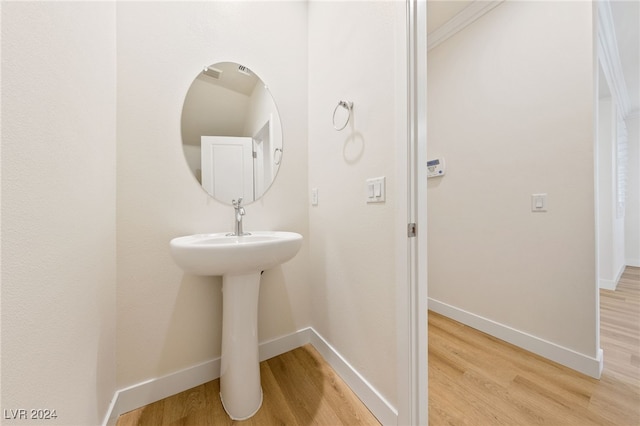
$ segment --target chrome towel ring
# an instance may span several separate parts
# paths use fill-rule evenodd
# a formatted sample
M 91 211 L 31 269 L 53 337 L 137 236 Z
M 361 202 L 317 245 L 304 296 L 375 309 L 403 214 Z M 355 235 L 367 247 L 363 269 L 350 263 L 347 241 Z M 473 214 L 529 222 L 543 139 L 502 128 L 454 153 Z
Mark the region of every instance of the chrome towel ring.
M 334 110 L 333 115 L 333 126 L 335 130 L 340 131 L 344 129 L 347 125 L 350 119 L 352 110 L 353 108 L 353 102 L 349 101 L 342 101 L 341 99 L 337 105 Z M 336 113 L 339 107 L 342 107 L 346 109 L 348 113 L 347 119 L 344 124 L 340 127 L 339 128 L 336 124 Z

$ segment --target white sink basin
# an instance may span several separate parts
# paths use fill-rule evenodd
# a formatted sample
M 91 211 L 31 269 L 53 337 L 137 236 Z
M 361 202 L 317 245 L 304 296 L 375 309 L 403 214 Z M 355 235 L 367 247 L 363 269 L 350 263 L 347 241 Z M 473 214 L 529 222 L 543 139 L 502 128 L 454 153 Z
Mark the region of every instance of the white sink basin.
M 300 249 L 302 242 L 302 235 L 291 232 L 277 232 L 253 232 L 249 235 L 239 236 L 228 236 L 224 233 L 208 234 L 199 234 L 175 238 L 170 241 L 171 253 L 175 262 L 187 273 L 197 275 L 223 276 L 229 274 L 244 274 L 254 272 L 258 272 L 272 268 L 293 258 Z

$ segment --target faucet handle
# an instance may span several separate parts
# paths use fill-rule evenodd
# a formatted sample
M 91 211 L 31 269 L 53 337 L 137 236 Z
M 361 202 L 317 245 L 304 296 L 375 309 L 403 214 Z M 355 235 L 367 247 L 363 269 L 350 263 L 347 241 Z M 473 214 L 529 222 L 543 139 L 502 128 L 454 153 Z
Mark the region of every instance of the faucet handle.
M 232 200 L 232 205 L 237 208 L 240 208 L 243 198 L 241 197 L 237 199 L 239 200 Z

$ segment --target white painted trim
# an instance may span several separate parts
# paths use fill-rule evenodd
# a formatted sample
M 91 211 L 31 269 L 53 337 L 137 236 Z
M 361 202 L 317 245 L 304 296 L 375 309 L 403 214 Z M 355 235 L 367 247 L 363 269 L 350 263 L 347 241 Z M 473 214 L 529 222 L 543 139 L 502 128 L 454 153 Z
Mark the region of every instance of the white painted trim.
M 318 351 L 328 363 L 345 382 L 372 413 L 383 425 L 397 425 L 398 421 L 398 414 L 395 408 L 340 354 L 319 334 L 315 330 L 311 329 L 311 343 Z
M 260 362 L 305 345 L 310 342 L 376 417 L 385 425 L 397 424 L 397 413 L 394 407 L 358 372 L 330 345 L 313 328 L 309 327 L 287 335 L 259 344 Z M 115 425 L 118 417 L 122 414 L 216 379 L 220 377 L 220 357 L 213 359 L 158 378 L 153 378 L 117 391 L 114 396 L 103 422 L 103 426 L 110 426 Z
M 630 101 L 619 55 L 617 41 L 615 33 L 615 26 L 611 12 L 609 0 L 601 0 L 597 2 L 598 28 L 597 32 L 598 46 L 598 57 L 604 74 L 615 101 L 625 119 L 631 114 L 636 112 L 630 110 Z
M 613 290 L 615 291 L 617 287 L 617 285 L 621 277 L 624 272 L 626 265 L 622 265 L 618 272 L 614 280 L 599 279 L 599 289 Z
M 218 378 L 220 374 L 220 357 L 158 378 L 150 379 L 117 391 L 104 424 L 109 425 L 115 425 L 119 415 L 178 393 Z
M 415 376 L 412 371 L 411 357 L 413 348 L 411 341 L 412 318 L 410 312 L 411 301 L 410 256 L 409 239 L 403 230 L 412 220 L 409 207 L 410 187 L 410 123 L 410 101 L 412 93 L 410 85 L 412 45 L 414 38 L 412 31 L 415 1 L 407 0 L 405 6 L 405 25 L 396 37 L 397 45 L 396 73 L 396 94 L 404 93 L 404 102 L 396 101 L 396 149 L 395 162 L 396 166 L 395 193 L 397 197 L 395 204 L 395 250 L 396 310 L 396 346 L 397 400 L 398 422 L 409 425 L 412 409 L 413 389 L 412 384 Z
M 292 350 L 305 345 L 311 341 L 311 335 L 316 332 L 311 327 L 307 327 L 294 333 L 260 343 L 259 347 L 260 361 L 261 362 Z
M 427 87 L 427 0 L 407 0 L 407 51 L 405 67 L 407 99 L 405 113 L 406 133 L 400 141 L 402 145 L 398 151 L 398 179 L 404 186 L 399 190 L 398 209 L 404 223 L 399 224 L 396 254 L 397 274 L 396 298 L 397 362 L 398 387 L 397 391 L 398 409 L 397 424 L 418 426 L 428 424 L 428 399 L 427 284 L 426 261 L 427 257 L 426 190 L 427 130 L 426 115 Z M 409 238 L 407 232 L 407 223 L 416 223 L 416 236 Z
M 625 262 L 626 264 L 626 266 L 639 267 L 640 267 L 640 259 L 637 259 L 627 258 Z
M 595 378 L 600 378 L 603 366 L 603 353 L 601 348 L 595 358 L 580 353 L 510 327 L 430 298 L 429 303 L 429 308 L 438 313 L 526 350 L 577 371 Z
M 501 4 L 505 0 L 495 0 L 493 1 L 475 1 L 473 2 L 440 27 L 427 35 L 427 50 L 431 50 L 471 24 L 490 11 Z
M 599 279 L 598 282 L 599 289 L 610 290 L 611 290 L 615 291 L 617 286 L 617 280 L 613 280 Z

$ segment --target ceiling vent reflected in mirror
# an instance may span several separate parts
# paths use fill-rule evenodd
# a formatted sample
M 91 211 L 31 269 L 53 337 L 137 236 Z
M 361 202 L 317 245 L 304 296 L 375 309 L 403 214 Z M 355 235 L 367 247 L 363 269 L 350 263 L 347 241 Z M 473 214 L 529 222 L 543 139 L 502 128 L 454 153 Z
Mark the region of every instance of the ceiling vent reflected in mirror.
M 238 71 L 241 73 L 246 75 L 249 76 L 251 75 L 251 71 L 246 67 L 242 65 L 239 65 L 238 67 Z
M 259 79 L 249 68 L 241 64 L 229 62 L 224 62 L 205 66 L 201 74 L 202 80 L 208 83 L 217 85 L 247 96 L 251 96 Z

